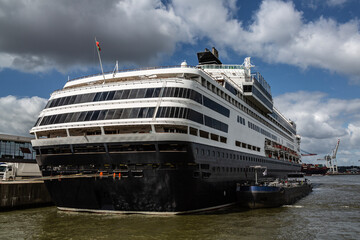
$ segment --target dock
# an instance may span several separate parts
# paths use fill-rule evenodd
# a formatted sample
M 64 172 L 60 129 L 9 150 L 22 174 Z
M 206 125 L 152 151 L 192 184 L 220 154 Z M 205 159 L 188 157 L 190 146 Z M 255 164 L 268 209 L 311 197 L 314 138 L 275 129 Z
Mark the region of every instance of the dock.
M 47 206 L 54 205 L 43 181 L 35 180 L 20 180 L 18 181 L 0 181 L 0 194 L 1 198 L 0 205 L 0 211 L 4 211 L 18 209 L 30 208 L 35 207 Z

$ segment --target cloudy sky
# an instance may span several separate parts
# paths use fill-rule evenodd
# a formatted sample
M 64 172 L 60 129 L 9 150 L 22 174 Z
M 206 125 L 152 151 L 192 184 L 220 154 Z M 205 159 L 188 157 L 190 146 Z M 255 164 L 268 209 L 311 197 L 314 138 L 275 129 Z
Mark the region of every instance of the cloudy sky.
M 52 92 L 63 87 L 67 79 L 100 72 L 94 41 L 95 36 L 100 43 L 105 71 L 111 71 L 117 59 L 121 68 L 131 68 L 144 66 L 179 65 L 184 59 L 191 65 L 197 65 L 196 52 L 216 46 L 224 63 L 242 64 L 244 57 L 251 56 L 256 71 L 260 72 L 271 85 L 276 107 L 286 116 L 297 123 L 298 132 L 302 137 L 302 150 L 319 154 L 319 156 L 302 158 L 304 162 L 322 163 L 315 159 L 331 152 L 340 137 L 341 141 L 338 156 L 339 165 L 359 165 L 360 151 L 360 24 L 359 16 L 360 6 L 359 0 L 304 0 L 300 1 L 270 0 L 171 0 L 110 0 L 106 1 L 78 0 L 45 1 L 41 0 L 0 0 L 0 133 L 26 135 Z

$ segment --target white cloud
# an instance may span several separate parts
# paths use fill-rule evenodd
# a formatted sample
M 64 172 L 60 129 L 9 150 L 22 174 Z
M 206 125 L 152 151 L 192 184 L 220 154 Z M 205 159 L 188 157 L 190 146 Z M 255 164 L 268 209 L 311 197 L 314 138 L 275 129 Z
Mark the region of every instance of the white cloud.
M 40 112 L 44 107 L 47 101 L 47 100 L 36 96 L 29 98 L 30 97 L 19 98 L 10 95 L 5 97 L 0 98 L 0 110 L 1 114 L 0 123 L 0 131 L 1 133 L 18 135 L 23 136 L 28 136 L 31 128 L 35 123 Z
M 353 83 L 360 83 L 360 67 L 360 59 L 357 55 L 360 50 L 359 20 L 355 19 L 344 23 L 339 23 L 335 20 L 322 17 L 308 23 L 303 17 L 303 13 L 297 10 L 292 2 L 263 0 L 258 11 L 254 13 L 253 21 L 247 26 L 237 19 L 232 17 L 231 12 L 225 5 L 218 1 L 206 1 L 174 0 L 174 10 L 188 25 L 193 35 L 206 36 L 217 45 L 233 49 L 239 53 L 259 57 L 271 63 L 281 63 L 294 65 L 303 68 L 316 67 L 351 76 Z
M 348 1 L 346 0 L 327 0 L 327 3 L 329 6 L 336 7 L 334 6 L 339 7 L 337 6 L 342 5 Z
M 82 0 L 76 1 L 55 1 L 51 2 L 18 0 L 20 1 L 0 1 L 0 28 L 5 30 L 0 36 L 0 67 L 8 67 L 30 72 L 46 71 L 53 68 L 61 71 L 96 64 L 93 39 L 96 35 L 102 46 L 102 55 L 104 63 L 115 62 L 116 58 L 122 63 L 148 64 L 167 54 L 173 54 L 178 43 L 196 43 L 204 39 L 217 46 L 220 50 L 231 49 L 239 54 L 259 57 L 269 62 L 294 65 L 302 68 L 315 67 L 350 76 L 352 83 L 360 83 L 360 59 L 357 55 L 360 50 L 359 20 L 355 19 L 341 23 L 333 19 L 319 16 L 312 21 L 305 20 L 303 14 L 291 1 L 271 0 L 262 1 L 259 8 L 252 14 L 253 18 L 244 24 L 242 17 L 236 15 L 238 8 L 247 8 L 246 3 L 233 0 L 174 0 L 165 4 L 158 0 L 115 0 L 102 2 Z M 333 6 L 341 6 L 346 0 L 328 0 L 327 3 Z
M 358 144 L 360 140 L 360 109 L 360 99 L 345 100 L 341 99 L 328 98 L 326 94 L 319 92 L 301 92 L 289 93 L 278 96 L 274 100 L 275 104 L 280 111 L 286 116 L 296 122 L 298 132 L 302 137 L 302 141 L 301 148 L 308 152 L 318 153 L 320 155 L 311 159 L 314 160 L 323 157 L 323 155 L 331 153 L 337 143 L 337 139 L 341 139 L 338 156 L 339 165 L 352 163 L 355 159 L 360 157 L 354 150 L 358 148 Z
M 175 15 L 171 5 L 165 6 L 158 0 L 128 0 L 90 1 L 86 0 L 70 1 L 34 1 L 21 0 L 17 1 L 0 1 L 0 28 L 3 32 L 0 36 L 0 67 L 8 67 L 27 72 L 42 72 L 55 68 L 61 71 L 97 64 L 94 37 L 98 39 L 102 48 L 102 57 L 104 62 L 114 63 L 116 59 L 124 63 L 148 63 L 157 59 L 159 54 L 171 54 L 174 50 L 177 42 L 192 42 L 187 27 L 180 17 Z

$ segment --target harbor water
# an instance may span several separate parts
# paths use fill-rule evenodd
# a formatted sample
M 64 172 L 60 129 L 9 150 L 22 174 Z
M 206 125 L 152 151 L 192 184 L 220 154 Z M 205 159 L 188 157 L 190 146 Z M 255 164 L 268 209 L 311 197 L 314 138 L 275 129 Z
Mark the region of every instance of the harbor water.
M 359 239 L 360 233 L 360 175 L 341 175 L 337 176 L 317 176 L 307 177 L 314 185 L 313 192 L 293 205 L 269 209 L 246 210 L 235 207 L 225 210 L 203 214 L 174 216 L 128 215 L 97 214 L 65 212 L 59 211 L 54 207 L 50 207 L 4 212 L 0 212 L 0 239 L 110 239 L 137 239 L 141 240 L 150 239 L 243 239 L 352 239 Z

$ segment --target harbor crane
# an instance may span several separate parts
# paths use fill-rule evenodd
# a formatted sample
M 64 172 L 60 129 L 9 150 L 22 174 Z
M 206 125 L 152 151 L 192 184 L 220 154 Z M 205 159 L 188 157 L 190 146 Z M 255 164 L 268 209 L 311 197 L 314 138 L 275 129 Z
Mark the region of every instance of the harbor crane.
M 319 159 L 316 160 L 324 160 L 326 161 L 326 165 L 329 169 L 331 174 L 338 173 L 338 169 L 337 165 L 336 156 L 338 149 L 340 141 L 340 139 L 338 139 L 337 143 L 334 149 L 333 149 L 331 154 L 328 154 L 323 157 L 325 158 Z
M 314 153 L 310 153 L 304 150 L 301 150 L 302 154 L 301 152 L 301 156 L 314 156 L 318 154 Z

